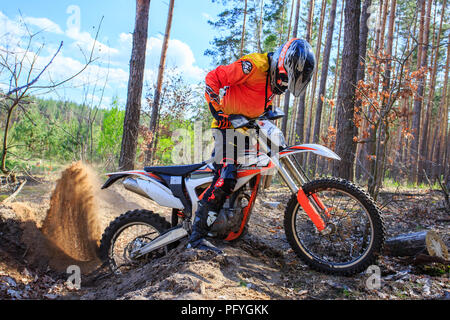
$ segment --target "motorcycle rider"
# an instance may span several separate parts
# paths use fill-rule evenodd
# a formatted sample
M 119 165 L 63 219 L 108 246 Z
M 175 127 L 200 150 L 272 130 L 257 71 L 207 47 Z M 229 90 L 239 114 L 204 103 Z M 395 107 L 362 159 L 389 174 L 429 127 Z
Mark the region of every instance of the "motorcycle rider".
M 311 46 L 305 40 L 294 38 L 288 41 L 273 53 L 254 53 L 246 55 L 230 65 L 221 65 L 207 74 L 205 96 L 214 119 L 212 125 L 215 142 L 213 154 L 214 178 L 210 186 L 203 195 L 196 212 L 191 234 L 189 240 L 188 248 L 195 248 L 203 250 L 211 250 L 219 253 L 223 252 L 205 239 L 211 226 L 214 222 L 227 197 L 232 193 L 237 181 L 237 170 L 238 166 L 234 141 L 227 139 L 226 130 L 234 130 L 227 116 L 234 114 L 239 114 L 249 118 L 256 118 L 270 108 L 273 96 L 282 94 L 288 89 L 296 97 L 302 93 L 310 81 L 315 67 L 315 58 Z M 225 89 L 225 94 L 221 100 L 220 96 L 220 89 Z M 233 155 L 227 154 L 226 150 L 234 150 Z

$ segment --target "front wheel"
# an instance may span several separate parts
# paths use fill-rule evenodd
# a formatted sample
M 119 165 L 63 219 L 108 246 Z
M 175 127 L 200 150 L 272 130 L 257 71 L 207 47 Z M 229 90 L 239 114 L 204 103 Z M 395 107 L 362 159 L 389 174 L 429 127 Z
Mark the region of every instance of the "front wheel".
M 301 187 L 312 203 L 314 195 L 321 200 L 328 213 L 325 217 L 326 230 L 320 233 L 298 202 L 297 195 L 293 195 L 288 204 L 285 213 L 284 225 L 287 239 L 295 253 L 307 264 L 315 270 L 331 274 L 348 276 L 364 271 L 369 265 L 374 264 L 377 257 L 381 251 L 384 241 L 384 226 L 381 214 L 373 199 L 359 187 L 343 179 L 325 178 L 312 181 Z

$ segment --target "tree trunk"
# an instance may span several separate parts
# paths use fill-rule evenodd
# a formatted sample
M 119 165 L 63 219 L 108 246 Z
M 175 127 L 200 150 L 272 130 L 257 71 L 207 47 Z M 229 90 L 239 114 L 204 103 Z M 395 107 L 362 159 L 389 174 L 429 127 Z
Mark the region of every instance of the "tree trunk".
M 385 240 L 384 251 L 385 254 L 391 256 L 414 256 L 420 254 L 427 253 L 431 256 L 436 256 L 444 259 L 448 259 L 448 250 L 442 239 L 433 231 L 427 230 L 411 233 L 398 235 L 398 236 Z
M 362 8 L 361 15 L 360 27 L 359 40 L 359 61 L 357 73 L 356 83 L 358 84 L 359 81 L 364 81 L 365 77 L 365 64 L 367 48 L 367 42 L 369 29 L 368 26 L 368 22 L 370 15 L 369 9 L 373 0 L 365 0 Z M 357 179 L 362 175 L 361 165 L 357 165 L 355 169 Z M 359 144 L 359 148 L 357 146 L 357 152 L 358 150 L 357 155 L 358 159 L 361 159 L 362 149 L 363 151 L 363 146 Z M 361 107 L 361 101 L 356 101 L 356 107 L 357 109 Z M 360 161 L 360 163 L 364 163 L 364 161 Z
M 374 186 L 375 184 L 373 173 L 375 172 L 376 159 L 374 159 L 376 152 L 377 133 L 379 124 L 375 124 L 373 128 L 369 126 L 368 142 L 364 146 L 366 151 L 365 166 L 368 172 L 370 173 L 368 177 L 368 184 Z M 378 58 L 384 47 L 384 38 L 387 15 L 389 0 L 380 1 L 379 16 L 379 22 L 377 25 L 374 54 Z M 376 65 L 375 68 L 375 76 L 373 81 L 375 82 L 375 87 L 377 90 L 376 95 L 376 99 L 378 99 L 378 92 L 379 82 L 381 71 L 380 66 Z M 371 119 L 375 118 L 374 112 L 369 107 L 368 112 L 370 120 Z
M 326 0 L 322 0 L 318 34 L 316 44 L 316 50 L 315 55 L 316 65 L 313 77 L 311 87 L 311 94 L 309 112 L 308 120 L 308 124 L 306 132 L 306 141 L 309 142 L 312 140 L 311 134 L 312 128 L 313 118 L 315 119 L 316 115 L 314 111 L 315 107 L 315 98 L 317 81 L 320 62 L 321 49 L 322 45 L 322 36 L 326 6 L 327 4 Z M 310 166 L 309 169 L 311 173 L 311 177 L 315 175 L 315 158 L 313 162 L 309 161 Z M 305 164 L 307 158 L 310 158 L 312 154 L 307 153 L 305 156 Z M 311 164 L 314 163 L 314 165 Z
M 119 163 L 119 170 L 133 170 L 135 161 L 140 117 L 142 90 L 145 65 L 145 57 L 147 38 L 149 9 L 150 5 L 150 0 L 136 0 L 136 10 L 135 29 L 133 35 L 133 43 L 130 64 L 130 72 L 128 84 L 128 90 L 122 141 Z
M 388 38 L 386 48 L 386 54 L 388 58 L 386 62 L 385 71 L 383 78 L 383 92 L 389 95 L 387 97 L 383 95 L 382 98 L 380 121 L 377 137 L 378 140 L 376 146 L 376 157 L 372 172 L 372 176 L 374 177 L 369 184 L 368 190 L 370 194 L 376 198 L 384 178 L 384 169 L 386 158 L 386 154 L 388 139 L 390 135 L 388 131 L 389 130 L 388 111 L 392 104 L 390 101 L 392 98 L 390 93 L 392 68 L 391 59 L 393 48 L 394 31 L 396 12 L 396 0 L 391 0 L 388 30 Z
M 260 16 L 258 26 L 258 31 L 257 48 L 259 53 L 262 53 L 263 49 L 262 50 L 261 40 L 263 28 L 263 24 L 264 10 L 263 12 L 264 6 L 264 0 L 261 0 L 260 7 Z
M 170 0 L 169 5 L 168 15 L 166 25 L 165 33 L 163 41 L 159 67 L 158 72 L 157 80 L 152 107 L 151 119 L 149 127 L 150 133 L 151 131 L 153 135 L 150 141 L 147 156 L 147 163 L 152 162 L 156 149 L 157 141 L 155 137 L 158 129 L 157 126 L 157 121 L 159 112 L 160 102 L 160 98 L 164 76 L 165 64 L 170 34 L 173 15 L 174 4 L 174 0 Z
M 2 173 L 7 174 L 11 172 L 6 168 L 6 161 L 8 150 L 8 139 L 9 131 L 11 123 L 11 117 L 13 112 L 18 105 L 18 101 L 17 100 L 13 102 L 11 106 L 7 108 L 7 114 L 4 132 L 3 137 L 3 146 L 1 160 L 1 169 Z
M 311 91 L 311 101 L 309 110 L 308 125 L 306 133 L 306 141 L 309 142 L 311 141 L 312 120 L 315 115 L 314 111 L 316 86 L 317 82 L 320 61 L 322 42 L 322 35 L 324 22 L 325 12 L 326 7 L 327 3 L 326 0 L 322 0 L 321 9 L 317 39 L 316 44 L 316 50 L 315 54 L 316 66 L 313 77 L 311 85 L 312 86 Z
M 434 55 L 434 60 L 432 72 L 431 77 L 431 81 L 428 99 L 428 104 L 427 108 L 428 110 L 427 117 L 431 117 L 431 112 L 434 104 L 433 103 L 435 92 L 436 79 L 439 56 L 439 52 L 443 22 L 445 15 L 446 4 L 447 0 L 443 0 L 442 13 L 438 31 L 436 41 L 433 41 Z M 427 157 L 429 160 L 430 165 L 426 167 L 433 181 L 436 176 L 435 175 L 439 166 L 439 158 L 434 158 L 434 154 L 439 157 L 439 151 L 440 147 L 439 144 L 440 140 L 438 135 L 433 139 L 429 140 L 435 147 L 434 149 L 430 150 Z M 442 123 L 441 119 L 444 116 L 441 107 L 438 113 L 440 116 L 437 120 L 436 129 L 441 127 Z M 441 99 L 445 99 L 443 95 Z M 431 133 L 430 136 L 431 139 Z
M 305 91 L 298 100 L 297 112 L 296 127 L 296 132 L 297 138 L 300 143 L 304 142 L 304 133 L 305 111 L 305 107 L 306 89 Z M 307 42 L 311 42 L 312 28 L 313 19 L 314 11 L 314 0 L 311 0 L 310 3 L 305 39 Z M 303 157 L 299 154 L 298 158 L 300 161 Z
M 444 83 L 442 91 L 442 96 L 440 106 L 442 116 L 441 121 L 440 144 L 439 142 L 440 148 L 437 158 L 439 163 L 439 167 L 436 174 L 437 177 L 444 173 L 445 177 L 445 170 L 448 165 L 449 164 L 447 160 L 448 154 L 447 150 L 449 141 L 446 139 L 448 131 L 448 111 L 449 113 L 448 104 L 448 97 L 447 99 L 448 91 L 449 74 L 450 58 L 450 33 L 448 37 L 447 48 L 447 57 L 446 61 L 445 70 Z
M 282 118 L 282 131 L 285 136 L 286 136 L 287 130 L 287 125 L 289 110 L 290 98 L 290 94 L 289 90 L 287 90 L 284 96 L 284 107 L 283 109 L 286 116 Z M 301 0 L 297 0 L 296 5 L 296 11 L 293 28 L 292 37 L 295 38 L 297 37 L 298 27 L 299 17 L 301 4 Z
M 413 120 L 412 127 L 414 140 L 413 138 L 411 147 L 412 159 L 410 179 L 409 183 L 416 183 L 418 178 L 419 144 L 421 136 L 421 124 L 422 102 L 424 91 L 424 83 L 425 79 L 420 79 L 414 103 L 413 112 Z M 420 0 L 421 8 L 421 16 L 419 30 L 419 40 L 418 63 L 418 69 L 426 65 L 427 59 L 427 54 L 426 54 L 428 43 L 428 34 L 426 31 L 427 27 L 425 25 L 425 0 Z
M 329 65 L 330 54 L 332 45 L 333 36 L 336 13 L 337 0 L 333 0 L 331 5 L 330 14 L 327 30 L 326 41 L 324 50 L 324 54 L 322 63 L 321 78 L 320 82 L 316 114 L 313 137 L 313 143 L 318 143 L 320 138 L 321 126 L 322 111 L 326 93 L 326 87 Z M 311 159 L 311 163 L 313 172 L 315 172 L 316 164 L 316 156 L 312 154 Z
M 245 28 L 246 24 L 247 10 L 247 0 L 245 0 L 244 7 L 244 12 L 243 23 L 241 35 L 240 53 L 240 57 L 242 57 L 243 56 L 245 40 Z
M 344 44 L 342 58 L 342 65 L 337 103 L 337 117 L 336 152 L 342 159 L 341 164 L 333 166 L 333 175 L 349 180 L 353 180 L 353 173 L 356 145 L 353 139 L 357 134 L 357 129 L 354 123 L 354 112 L 356 80 L 359 58 L 359 34 L 360 24 L 361 0 L 348 0 L 345 4 L 345 9 Z

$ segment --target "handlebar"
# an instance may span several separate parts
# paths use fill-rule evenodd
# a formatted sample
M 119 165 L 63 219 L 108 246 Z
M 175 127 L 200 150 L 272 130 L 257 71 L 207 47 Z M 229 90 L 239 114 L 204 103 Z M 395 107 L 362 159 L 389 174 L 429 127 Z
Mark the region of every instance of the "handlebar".
M 235 129 L 244 128 L 242 127 L 247 127 L 257 120 L 275 120 L 281 118 L 285 116 L 284 112 L 280 109 L 276 108 L 273 110 L 270 109 L 257 118 L 250 118 L 250 119 L 242 115 L 229 115 L 228 119 L 231 123 Z

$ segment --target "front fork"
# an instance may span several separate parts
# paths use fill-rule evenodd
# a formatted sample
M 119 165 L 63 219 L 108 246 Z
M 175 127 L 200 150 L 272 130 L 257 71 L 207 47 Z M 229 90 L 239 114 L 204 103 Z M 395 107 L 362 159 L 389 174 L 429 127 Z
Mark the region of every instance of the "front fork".
M 302 188 L 303 185 L 308 182 L 306 175 L 302 172 L 300 172 L 289 157 L 285 156 L 284 158 L 272 159 L 276 166 L 280 175 L 293 193 L 297 195 L 297 199 L 299 203 L 320 233 L 326 231 L 326 222 L 329 217 L 329 212 L 323 203 L 316 194 L 312 194 L 309 198 L 305 193 Z

